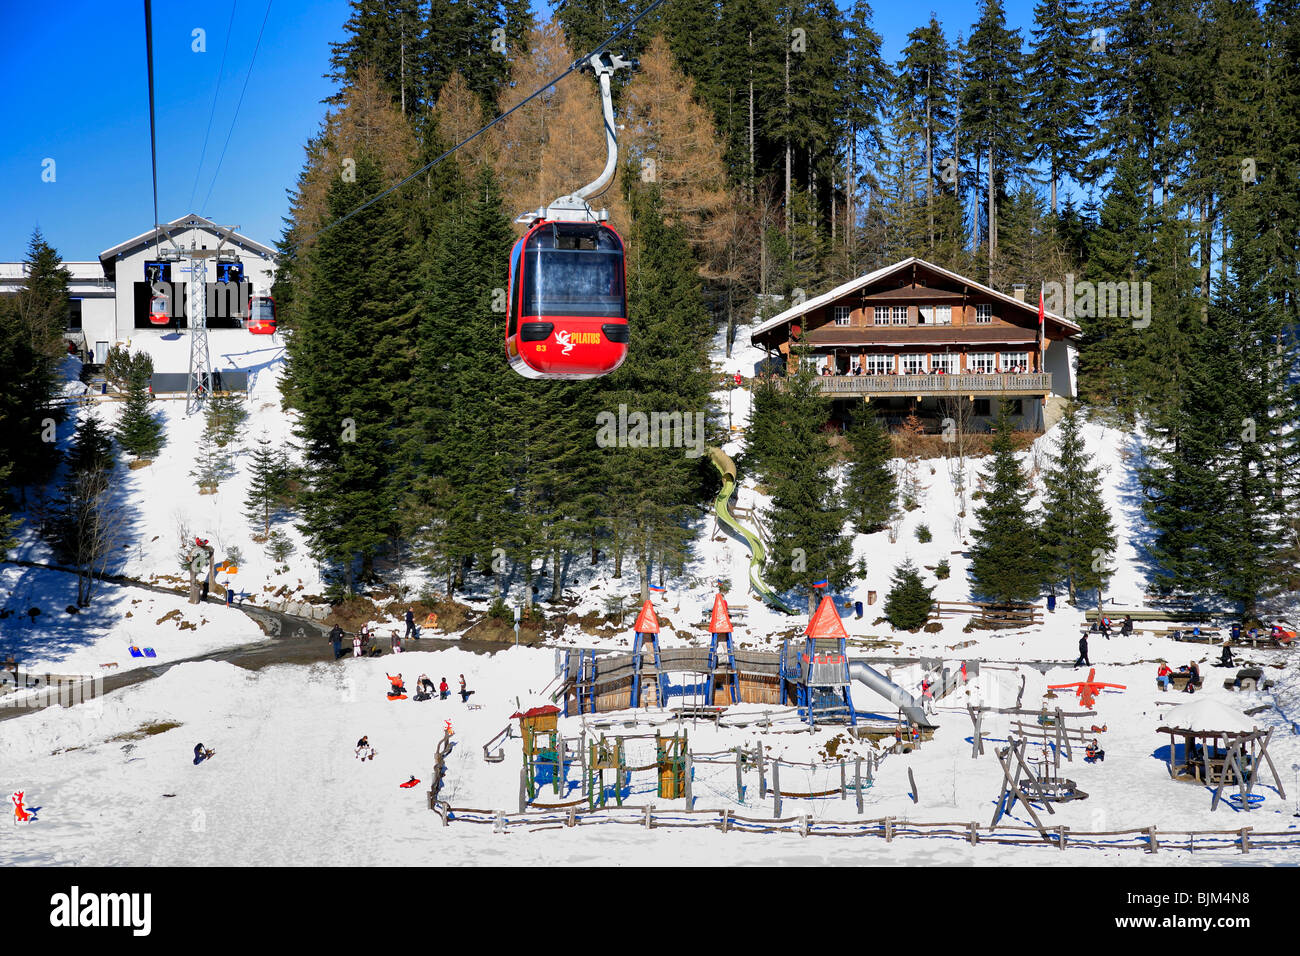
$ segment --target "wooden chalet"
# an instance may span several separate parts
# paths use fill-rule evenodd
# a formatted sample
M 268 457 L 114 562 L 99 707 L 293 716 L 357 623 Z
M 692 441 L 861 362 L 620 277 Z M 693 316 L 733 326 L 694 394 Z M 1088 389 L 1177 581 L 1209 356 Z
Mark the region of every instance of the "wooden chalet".
M 823 390 L 835 399 L 835 418 L 847 418 L 853 405 L 869 398 L 891 427 L 899 425 L 908 414 L 915 413 L 930 430 L 939 430 L 941 419 L 961 414 L 975 430 L 984 430 L 997 413 L 998 400 L 1010 399 L 1017 427 L 1040 431 L 1055 421 L 1064 402 L 1075 395 L 1079 325 L 1047 311 L 1040 331 L 1037 296 L 1029 302 L 1021 286 L 1010 296 L 914 256 L 862 276 L 797 305 L 760 324 L 751 333 L 751 343 L 768 351 L 767 368 L 781 374 L 795 371 L 799 344 L 810 350 L 804 360 L 817 370 Z

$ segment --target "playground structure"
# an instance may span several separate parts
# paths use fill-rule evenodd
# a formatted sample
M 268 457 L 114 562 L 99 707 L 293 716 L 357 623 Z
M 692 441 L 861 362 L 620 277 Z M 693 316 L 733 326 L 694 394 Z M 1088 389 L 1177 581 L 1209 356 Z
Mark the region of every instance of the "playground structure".
M 710 640 L 708 647 L 662 648 L 659 641 L 660 625 L 652 603 L 646 600 L 634 624 L 631 653 L 599 653 L 592 649 L 563 649 L 557 652 L 557 688 L 552 697 L 565 716 L 605 713 L 652 706 L 695 715 L 715 715 L 730 704 L 751 703 L 793 706 L 810 726 L 837 721 L 857 727 L 860 708 L 854 708 L 849 697 L 849 683 L 858 679 L 898 708 L 906 725 L 930 730 L 935 725 L 919 701 L 865 662 L 848 660 L 845 654 L 847 636 L 831 598 L 825 598 L 806 631 L 802 656 L 787 643 L 778 654 L 735 649 L 733 629 L 725 599 L 720 593 L 715 598 L 709 624 Z M 921 662 L 936 675 L 936 697 L 957 686 L 961 674 L 945 670 L 937 660 Z
M 1224 797 L 1238 809 L 1250 811 L 1264 799 L 1253 792 L 1266 765 L 1280 799 L 1286 800 L 1285 790 L 1268 750 L 1274 730 L 1261 730 L 1245 715 L 1217 701 L 1203 699 L 1172 709 L 1157 732 L 1169 735 L 1168 771 L 1172 779 L 1190 779 L 1213 788 L 1211 811 L 1216 810 Z M 1175 740 L 1178 736 L 1183 739 L 1183 760 L 1177 763 Z M 1228 788 L 1235 785 L 1237 793 L 1228 793 Z
M 1054 685 L 1048 685 L 1048 690 L 1075 689 L 1079 705 L 1085 708 L 1091 708 L 1104 688 L 1111 688 L 1121 690 L 1127 690 L 1126 685 L 1099 682 L 1095 680 L 1095 668 L 1090 668 L 1087 679 L 1083 681 Z
M 539 808 L 575 807 L 585 803 L 592 810 L 606 806 L 611 796 L 619 807 L 631 791 L 633 773 L 653 770 L 656 775 L 656 795 L 662 799 L 691 798 L 691 771 L 687 735 L 684 730 L 674 734 L 630 735 L 589 739 L 585 730 L 579 737 L 563 737 L 558 728 L 558 708 L 539 707 L 515 715 L 520 721 L 523 765 L 521 771 L 520 812 L 537 800 L 543 788 L 549 784 L 556 795 L 566 796 L 571 788 L 567 773 L 576 759 L 581 763 L 580 795 L 578 799 L 559 803 L 535 804 Z M 654 740 L 654 758 L 644 765 L 628 766 L 629 742 Z M 608 786 L 605 774 L 613 772 L 613 786 Z
M 730 504 L 736 488 L 737 470 L 733 460 L 719 448 L 710 445 L 707 449 L 712 464 L 722 476 L 723 485 L 715 501 L 715 514 L 720 524 L 746 545 L 750 552 L 749 581 L 752 590 L 773 607 L 792 614 L 797 612 L 782 601 L 775 591 L 762 580 L 761 571 L 766 559 L 766 549 L 761 536 L 761 528 L 750 511 L 750 517 L 760 532 L 751 531 L 737 521 Z

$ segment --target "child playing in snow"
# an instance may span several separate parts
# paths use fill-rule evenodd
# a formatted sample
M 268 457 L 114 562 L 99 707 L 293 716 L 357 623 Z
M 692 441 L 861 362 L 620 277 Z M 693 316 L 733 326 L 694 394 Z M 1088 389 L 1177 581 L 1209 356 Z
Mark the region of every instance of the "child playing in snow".
M 448 699 L 450 691 L 445 677 L 441 677 L 439 688 L 440 692 L 440 699 Z

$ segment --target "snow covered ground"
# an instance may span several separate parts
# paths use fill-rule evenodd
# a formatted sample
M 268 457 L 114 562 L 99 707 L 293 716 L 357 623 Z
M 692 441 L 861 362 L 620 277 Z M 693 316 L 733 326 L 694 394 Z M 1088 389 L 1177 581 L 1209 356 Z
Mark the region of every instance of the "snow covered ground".
M 459 807 L 515 811 L 521 760 L 518 737 L 506 741 L 504 762 L 487 763 L 481 748 L 554 677 L 554 650 L 520 648 L 484 655 L 464 648 L 249 671 L 220 661 L 179 664 L 159 677 L 69 709 L 53 708 L 0 722 L 0 792 L 23 789 L 41 817 L 0 844 L 0 862 L 192 865 L 454 863 L 790 863 L 1209 865 L 1242 861 L 1236 852 L 1056 851 L 968 845 L 956 840 L 855 841 L 614 826 L 502 834 L 468 823 L 443 828 L 426 806 L 425 788 L 445 719 L 456 731 L 442 798 Z M 1140 624 L 1134 637 L 1089 642 L 1098 679 L 1128 686 L 1098 698 L 1094 723 L 1105 726 L 1105 763 L 1064 765 L 1089 798 L 1060 806 L 1048 822 L 1077 829 L 1293 829 L 1293 804 L 1265 785 L 1263 805 L 1248 814 L 1223 805 L 1212 815 L 1207 788 L 1168 780 L 1158 728 L 1169 709 L 1192 698 L 1155 690 L 1155 661 L 1202 662 L 1205 692 L 1239 709 L 1268 706 L 1253 719 L 1276 730 L 1270 750 L 1288 789 L 1300 754 L 1291 720 L 1300 720 L 1300 682 L 1293 667 L 1266 671 L 1279 684 L 1273 693 L 1235 694 L 1221 687 L 1224 672 L 1206 666 L 1218 648 L 1175 642 Z M 938 733 L 914 753 L 886 757 L 866 798 L 863 818 L 988 823 L 1002 778 L 993 751 L 1007 736 L 1008 717 L 989 717 L 985 756 L 972 760 L 966 702 L 1011 706 L 1025 678 L 1024 705 L 1043 703 L 1048 684 L 1079 680 L 1087 671 L 1072 669 L 1083 612 L 1060 603 L 1042 626 L 1014 631 L 964 633 L 965 616 L 949 619 L 939 633 L 893 633 L 876 605 L 843 620 L 852 638 L 898 641 L 897 655 L 983 661 L 979 679 L 939 703 Z M 164 662 L 262 639 L 241 613 L 110 584 L 83 614 L 66 614 L 72 582 L 67 575 L 7 565 L 0 568 L 0 606 L 15 612 L 0 622 L 0 649 L 53 671 L 94 673 L 106 661 L 129 667 L 126 645 L 153 646 Z M 190 474 L 202 419 L 186 419 L 180 402 L 164 402 L 168 443 L 150 467 L 119 473 L 137 541 L 110 570 L 146 580 L 178 574 L 179 527 L 212 540 L 219 561 L 233 548 L 242 552 L 236 586 L 246 593 L 319 593 L 323 584 L 295 529 L 282 525 L 297 546 L 287 572 L 276 571 L 241 514 L 248 479 L 246 457 L 216 495 L 200 495 Z M 972 518 L 959 519 L 949 464 L 920 462 L 921 506 L 905 515 L 894 542 L 888 532 L 855 536 L 854 550 L 867 572 L 836 598 L 842 608 L 876 590 L 882 601 L 894 569 L 906 556 L 925 568 L 947 558 L 952 577 L 935 583 L 939 600 L 967 600 L 965 550 Z M 730 536 L 715 541 L 712 515 L 700 520 L 690 565 L 656 600 L 664 647 L 703 643 L 716 577 L 731 580 L 737 645 L 776 648 L 779 636 L 805 624 L 744 595 L 749 553 Z M 1144 591 L 1142 526 L 1134 476 L 1138 445 L 1128 433 L 1089 423 L 1084 436 L 1106 475 L 1106 495 L 1120 533 L 1108 606 L 1139 605 Z M 245 448 L 264 432 L 279 444 L 290 440 L 293 417 L 279 409 L 280 353 L 238 333 L 212 333 L 214 365 L 256 368 Z M 576 614 L 605 613 L 611 596 L 624 596 L 627 628 L 603 639 L 572 625 L 557 641 L 564 646 L 627 648 L 639 584 L 631 573 L 615 581 L 608 561 L 589 569 L 583 559 L 564 584 Z M 479 709 L 451 701 L 387 701 L 385 673 L 400 668 L 410 688 L 420 673 L 455 684 L 464 672 Z M 770 817 L 772 800 L 734 802 L 734 769 L 697 767 L 696 805 Z M 765 746 L 785 759 L 810 761 L 837 731 L 823 728 L 812 734 L 765 733 Z M 758 730 L 701 725 L 686 727 L 699 752 L 753 745 Z M 748 385 L 715 395 L 737 429 L 725 451 L 738 454 L 751 407 Z M 782 815 L 808 813 L 816 820 L 855 819 L 854 801 L 786 800 Z M 716 342 L 717 368 L 749 378 L 761 356 L 742 329 L 730 360 Z M 921 680 L 919 664 L 875 664 L 910 692 Z M 654 798 L 652 773 L 634 778 L 632 803 L 683 806 Z M 839 782 L 803 771 L 784 784 L 803 791 L 828 789 Z M 860 709 L 888 711 L 889 705 L 861 684 L 852 685 Z M 28 532 L 18 557 L 48 562 L 48 548 Z M 739 504 L 762 511 L 766 501 L 742 474 Z M 374 762 L 357 762 L 352 747 L 366 733 L 379 753 Z M 218 751 L 212 761 L 193 767 L 191 750 L 198 741 Z M 1246 653 L 1260 663 L 1289 662 L 1290 650 Z M 1300 850 L 1270 851 L 1263 861 L 1300 863 Z M 1029 468 L 1054 437 L 1049 433 L 1023 454 Z M 96 410 L 109 425 L 119 406 L 105 403 Z M 1076 710 L 1069 691 L 1046 703 Z M 150 350 L 189 345 L 148 337 Z M 413 571 L 404 582 L 416 592 L 426 582 Z M 982 462 L 971 461 L 967 481 L 972 490 Z M 922 522 L 932 531 L 928 544 L 915 537 Z M 582 725 L 570 717 L 562 730 L 576 736 Z M 910 798 L 909 767 L 918 785 L 918 802 Z M 43 610 L 34 623 L 24 613 L 32 605 Z M 422 786 L 398 789 L 413 774 Z M 1029 822 L 1019 806 L 1010 822 Z M 485 608 L 486 591 L 470 601 Z

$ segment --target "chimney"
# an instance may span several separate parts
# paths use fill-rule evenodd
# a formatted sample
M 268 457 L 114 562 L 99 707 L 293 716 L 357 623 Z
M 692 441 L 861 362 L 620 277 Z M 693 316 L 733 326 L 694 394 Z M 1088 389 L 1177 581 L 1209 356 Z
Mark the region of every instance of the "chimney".
M 1026 293 L 1026 285 L 1022 283 L 1017 283 L 1013 285 L 1013 296 L 1017 301 L 1024 302 Z

